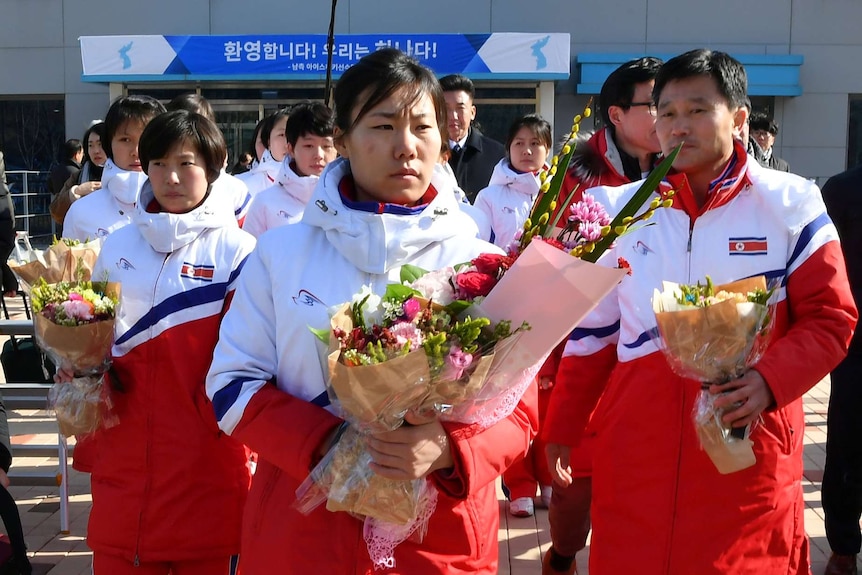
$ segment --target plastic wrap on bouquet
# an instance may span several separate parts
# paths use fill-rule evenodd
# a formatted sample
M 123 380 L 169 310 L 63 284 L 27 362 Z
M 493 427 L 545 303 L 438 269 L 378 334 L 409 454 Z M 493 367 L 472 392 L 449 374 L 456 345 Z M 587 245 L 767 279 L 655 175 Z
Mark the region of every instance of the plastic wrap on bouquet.
M 40 283 L 33 292 L 35 338 L 38 344 L 59 369 L 70 371 L 76 375 L 70 383 L 56 383 L 50 392 L 49 401 L 56 414 L 61 433 L 67 437 L 73 435 L 82 436 L 116 424 L 117 420 L 113 413 L 109 386 L 104 385 L 104 375 L 111 365 L 110 354 L 114 339 L 115 306 L 120 294 L 120 286 L 116 283 L 92 284 L 88 282 L 80 284 L 66 282 L 53 285 Z M 110 309 L 102 314 L 106 319 L 97 320 L 92 309 L 86 308 L 88 302 L 73 295 L 87 290 L 99 297 L 110 300 Z M 50 314 L 51 306 L 62 306 L 57 300 L 69 298 L 65 303 L 75 304 L 84 310 L 79 314 L 90 318 L 91 323 L 83 323 L 76 325 L 60 324 L 55 321 L 72 323 L 78 320 L 71 310 L 70 315 Z
M 703 386 L 698 395 L 692 416 L 701 445 L 720 473 L 727 474 L 749 467 L 756 462 L 747 430 L 734 430 L 721 421 L 722 412 L 713 407 L 715 397 L 708 392 L 709 384 L 722 384 L 740 377 L 760 360 L 770 342 L 774 317 L 774 301 L 765 304 L 745 300 L 746 294 L 757 293 L 768 295 L 765 277 L 759 276 L 713 287 L 715 293 L 736 294 L 736 296 L 702 306 L 679 304 L 680 290 L 678 285 L 666 282 L 662 292 L 655 290 L 653 304 L 660 340 L 660 346 L 672 370 L 680 376 L 702 382 Z
M 92 274 L 101 246 L 98 240 L 70 245 L 62 240 L 43 250 L 32 250 L 29 263 L 21 261 L 14 263 L 10 263 L 10 267 L 18 278 L 24 291 L 30 293 L 32 287 L 42 278 L 49 284 L 61 282 L 88 281 L 92 280 Z
M 94 433 L 99 429 L 112 427 L 118 422 L 114 413 L 108 387 L 104 385 L 102 377 L 87 376 L 78 378 L 74 378 L 71 382 L 54 384 L 48 395 L 49 408 L 54 410 L 60 433 L 66 437 L 75 436 L 82 437 Z

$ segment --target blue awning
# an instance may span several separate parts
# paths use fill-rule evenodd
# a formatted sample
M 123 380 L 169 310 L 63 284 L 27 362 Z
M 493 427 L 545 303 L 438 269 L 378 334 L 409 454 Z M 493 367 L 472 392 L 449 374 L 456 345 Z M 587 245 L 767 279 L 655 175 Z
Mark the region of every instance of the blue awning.
M 800 81 L 800 69 L 803 62 L 803 55 L 730 54 L 745 66 L 748 76 L 749 96 L 799 96 L 803 93 Z M 602 85 L 610 73 L 625 62 L 648 55 L 641 53 L 581 53 L 576 56 L 576 62 L 580 68 L 580 77 L 576 93 L 583 94 L 599 94 Z M 649 54 L 667 60 L 678 54 Z

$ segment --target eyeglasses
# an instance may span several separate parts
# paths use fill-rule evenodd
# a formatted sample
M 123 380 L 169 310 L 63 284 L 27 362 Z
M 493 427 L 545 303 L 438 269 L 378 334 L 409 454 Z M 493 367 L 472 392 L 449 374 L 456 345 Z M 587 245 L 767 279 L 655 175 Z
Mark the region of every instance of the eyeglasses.
M 655 116 L 657 115 L 657 110 L 656 106 L 654 102 L 633 102 L 628 105 L 631 107 L 646 106 L 650 115 Z

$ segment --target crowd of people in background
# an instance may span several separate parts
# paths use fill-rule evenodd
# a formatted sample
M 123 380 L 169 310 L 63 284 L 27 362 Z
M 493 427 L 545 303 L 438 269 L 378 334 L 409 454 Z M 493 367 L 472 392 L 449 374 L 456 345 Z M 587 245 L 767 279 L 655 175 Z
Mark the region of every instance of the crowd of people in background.
M 272 573 L 274 564 L 291 573 L 374 573 L 357 518 L 320 508 L 303 517 L 296 508 L 296 489 L 340 434 L 342 420 L 328 402 L 319 352 L 306 326 L 326 323 L 327 305 L 348 300 L 365 284 L 381 288 L 406 263 L 431 270 L 469 260 L 481 252 L 506 250 L 526 221 L 556 145 L 550 121 L 531 113 L 512 121 L 504 144 L 478 130 L 474 83 L 462 74 L 440 78 L 398 50 L 382 49 L 361 59 L 336 82 L 333 107 L 305 100 L 259 121 L 249 149 L 231 163 L 211 105 L 198 94 L 181 95 L 166 104 L 143 95 L 121 97 L 82 136 L 64 143 L 62 161 L 50 172 L 51 213 L 65 238 L 103 242 L 96 273 L 123 284 L 110 379 L 120 423 L 77 444 L 74 467 L 91 474 L 93 501 L 88 532 L 95 574 L 227 575 L 240 563 L 243 575 Z M 551 355 L 511 416 L 480 432 L 438 421 L 417 423 L 371 438 L 372 451 L 393 479 L 431 478 L 441 493 L 424 539 L 407 539 L 397 550 L 397 573 L 496 573 L 498 512 L 494 484 L 500 475 L 512 516 L 532 516 L 537 504 L 548 508 L 552 544 L 543 558 L 542 575 L 577 573 L 575 557 L 592 531 L 590 573 L 761 573 L 809 575 L 809 552 L 802 515 L 802 395 L 834 368 L 823 498 L 832 557 L 826 575 L 853 574 L 861 544 L 862 456 L 855 376 L 861 367 L 854 333 L 862 238 L 855 228 L 860 169 L 831 179 L 821 192 L 775 154 L 777 121 L 751 107 L 744 67 L 722 51 L 694 50 L 667 61 L 646 57 L 626 62 L 607 77 L 597 101 L 602 127 L 579 138 L 564 184 L 579 200 L 587 189 L 613 213 L 664 156 L 683 144 L 667 182 L 677 191 L 674 208 L 659 212 L 658 225 L 619 240 L 612 253 L 631 260 L 636 270 Z M 778 274 L 781 283 L 774 346 L 742 378 L 714 388 L 729 425 L 751 425 L 758 464 L 734 475 L 720 476 L 699 448 L 689 418 L 697 388 L 671 372 L 650 330 L 656 325 L 648 299 L 662 280 L 684 281 L 711 275 L 718 283 L 763 273 Z M 0 258 L 5 265 L 14 239 L 14 221 L 0 153 Z M 769 252 L 756 260 L 727 257 L 728 237 L 768 236 Z M 18 285 L 3 267 L 3 292 L 14 295 Z M 435 209 L 431 223 L 418 216 Z

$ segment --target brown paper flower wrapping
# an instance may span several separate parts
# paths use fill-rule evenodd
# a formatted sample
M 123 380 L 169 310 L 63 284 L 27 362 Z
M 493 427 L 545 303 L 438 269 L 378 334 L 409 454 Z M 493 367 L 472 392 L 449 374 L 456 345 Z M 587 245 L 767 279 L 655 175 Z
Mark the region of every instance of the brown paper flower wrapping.
M 66 281 L 70 282 L 79 281 L 91 281 L 94 267 L 100 251 L 100 245 L 98 241 L 94 241 L 70 247 L 61 241 L 44 250 L 42 257 L 43 261 L 36 261 L 20 265 L 10 264 L 10 268 L 17 275 L 26 291 L 42 277 L 50 284 Z M 80 263 L 81 277 L 77 276 Z
M 658 293 L 653 302 L 662 349 L 674 373 L 706 383 L 723 383 L 740 376 L 760 359 L 768 344 L 772 314 L 767 306 L 749 302 L 739 303 L 729 300 L 701 308 L 685 308 L 674 311 L 662 311 L 661 297 Z M 751 440 L 732 437 L 713 406 L 714 397 L 703 389 L 696 401 L 693 417 L 694 425 L 701 445 L 720 473 L 728 474 L 750 467 L 756 463 Z M 766 282 L 763 275 L 715 287 L 715 292 L 723 291 L 739 293 L 747 293 L 758 289 L 766 291 Z
M 742 375 L 747 367 L 755 363 L 765 349 L 765 339 L 758 336 L 768 312 L 766 307 L 755 303 L 738 303 L 728 300 L 706 307 L 667 311 L 656 310 L 656 318 L 664 353 L 675 372 L 683 376 L 705 382 L 720 383 Z M 746 293 L 755 289 L 766 289 L 765 277 L 759 277 L 714 287 L 717 292 L 722 290 L 730 292 Z
M 341 353 L 337 348 L 337 341 L 331 341 L 328 359 L 331 391 L 346 416 L 362 434 L 396 429 L 401 425 L 407 411 L 435 415 L 474 396 L 482 387 L 492 366 L 494 353 L 476 359 L 458 380 L 432 380 L 427 353 L 421 348 L 407 354 L 379 364 L 362 366 L 346 366 L 339 361 Z M 341 439 L 334 449 L 332 459 L 318 483 L 329 490 L 326 507 L 331 511 L 344 511 L 400 525 L 413 521 L 417 517 L 420 485 L 413 481 L 393 481 L 374 474 L 368 466 L 372 462 L 359 435 L 352 435 Z M 349 305 L 345 305 L 331 318 L 331 327 L 348 331 L 354 328 Z
M 105 371 L 114 339 L 114 319 L 78 326 L 62 326 L 53 323 L 39 313 L 34 313 L 35 336 L 38 344 L 57 366 L 73 371 L 77 374 L 86 374 L 101 373 Z M 119 300 L 120 288 L 119 283 L 107 283 L 104 293 Z

